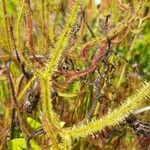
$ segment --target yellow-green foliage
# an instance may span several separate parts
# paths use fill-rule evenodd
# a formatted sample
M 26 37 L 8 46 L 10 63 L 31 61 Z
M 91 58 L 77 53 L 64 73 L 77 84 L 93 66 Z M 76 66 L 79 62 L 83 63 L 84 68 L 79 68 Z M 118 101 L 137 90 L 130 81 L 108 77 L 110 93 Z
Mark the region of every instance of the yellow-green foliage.
M 57 68 L 58 63 L 62 55 L 62 53 L 64 49 L 68 43 L 69 39 L 70 36 L 69 36 L 72 30 L 72 29 L 77 17 L 79 9 L 79 0 L 76 0 L 73 9 L 72 7 L 72 11 L 70 15 L 68 13 L 68 17 L 66 19 L 66 24 L 62 33 L 59 37 L 55 45 L 55 48 L 52 50 L 51 55 L 49 59 L 47 65 L 46 63 L 45 73 L 46 71 L 46 76 L 49 76 L 51 78 L 52 75 Z
M 84 4 L 84 1 L 76 0 L 71 0 L 73 6 L 66 18 L 65 24 L 58 38 L 56 37 L 57 23 L 61 26 L 58 20 L 65 14 L 67 9 L 59 14 L 62 8 L 61 4 L 65 4 L 70 1 L 68 0 L 56 2 L 42 0 L 43 1 L 39 3 L 43 6 L 37 6 L 38 2 L 39 1 L 33 0 L 33 8 L 27 9 L 26 6 L 29 1 L 23 0 L 21 5 L 21 1 L 16 1 L 15 5 L 20 4 L 20 11 L 16 13 L 16 17 L 9 16 L 5 10 L 6 0 L 2 0 L 3 3 L 5 28 L 0 28 L 0 32 L 5 38 L 0 38 L 0 50 L 3 49 L 1 58 L 6 50 L 8 55 L 3 63 L 5 66 L 8 61 L 14 64 L 9 74 L 8 70 L 10 69 L 8 66 L 7 71 L 0 71 L 0 75 L 8 72 L 13 84 L 15 89 L 11 89 L 13 86 L 10 87 L 11 91 L 9 95 L 10 103 L 10 108 L 5 108 L 6 112 L 4 116 L 4 127 L 8 130 L 10 127 L 11 132 L 18 127 L 12 127 L 12 123 L 13 119 L 18 120 L 20 129 L 23 134 L 23 138 L 28 138 L 32 134 L 31 129 L 26 121 L 30 115 L 32 119 L 38 121 L 45 133 L 39 138 L 43 138 L 42 147 L 47 141 L 47 146 L 54 150 L 64 148 L 64 150 L 73 149 L 72 144 L 75 139 L 83 138 L 102 130 L 107 126 L 116 126 L 137 109 L 143 105 L 141 105 L 147 98 L 150 94 L 150 82 L 145 82 L 142 87 L 124 101 L 116 109 L 113 104 L 108 105 L 106 109 L 114 108 L 105 115 L 99 119 L 95 120 L 91 116 L 97 112 L 103 103 L 98 101 L 103 99 L 103 96 L 107 95 L 108 103 L 118 94 L 114 83 L 112 77 L 112 69 L 109 70 L 109 64 L 114 62 L 109 60 L 111 55 L 110 51 L 115 51 L 116 47 L 122 42 L 124 38 L 128 38 L 127 35 L 134 24 L 138 19 L 138 14 L 141 9 L 141 3 L 136 7 L 135 12 L 131 14 L 129 9 L 125 10 L 124 5 L 120 2 L 120 8 L 123 12 L 128 11 L 127 16 L 117 14 L 121 11 L 116 6 L 117 0 L 112 0 L 112 14 L 115 24 L 107 18 L 104 22 L 105 29 L 107 33 L 103 34 L 100 30 L 100 24 L 91 35 L 84 32 L 84 26 L 91 32 L 90 25 L 93 29 L 96 27 L 92 25 L 101 18 L 88 19 L 83 14 L 87 11 L 91 12 L 87 6 L 84 11 L 80 5 L 80 2 Z M 48 9 L 49 2 L 51 5 L 56 6 L 57 12 L 54 16 L 58 17 L 54 22 L 54 27 L 52 22 L 47 20 L 54 15 L 47 16 L 46 9 Z M 28 114 L 28 112 L 23 108 L 25 103 L 26 99 L 30 100 L 29 94 L 31 97 L 31 105 L 36 96 L 38 97 L 38 102 L 36 101 L 31 110 L 32 114 Z M 94 102 L 96 102 L 94 110 L 97 110 L 90 115 L 92 121 L 87 123 L 82 123 L 91 108 L 90 105 Z M 2 139 L 4 142 L 0 143 L 0 148 L 4 147 L 5 141 L 4 140 L 9 136 L 6 130 L 5 134 Z M 56 107 L 61 103 L 63 113 L 60 119 L 58 114 L 56 112 L 61 109 Z M 116 95 L 112 96 L 110 95 L 114 92 L 108 90 L 110 84 L 114 84 L 114 90 Z M 115 75 L 118 76 L 120 72 L 116 72 L 121 68 L 118 64 L 114 67 L 116 70 Z M 53 89 L 57 94 L 55 102 L 53 101 L 52 94 Z M 34 16 L 42 7 L 40 18 Z M 65 70 L 63 67 L 63 63 L 70 66 L 70 68 Z M 93 0 L 87 0 L 85 3 L 92 4 Z M 62 83 L 69 81 L 64 89 Z M 87 57 L 83 57 L 82 53 L 85 50 Z M 33 90 L 37 90 L 40 94 L 37 96 Z M 17 73 L 13 73 L 15 68 L 19 68 Z M 17 78 L 21 73 L 22 81 Z M 13 107 L 14 113 L 14 118 L 11 116 Z M 15 24 L 14 27 L 10 24 L 11 20 Z M 102 81 L 95 83 L 96 79 L 100 79 Z M 6 29 L 4 36 L 1 30 Z M 24 72 L 25 72 L 30 74 L 28 78 Z M 83 119 L 79 124 L 75 124 L 81 119 Z M 94 6 L 93 8 L 98 11 L 98 7 Z M 37 139 L 33 137 L 33 139 L 39 144 Z M 66 48 L 68 51 L 68 56 L 65 52 Z M 17 53 L 13 53 L 18 52 L 19 59 L 16 57 Z M 122 79 L 118 82 L 121 86 Z M 21 35 L 21 32 L 29 37 Z M 65 120 L 62 125 L 61 119 Z M 48 49 L 47 53 L 45 54 L 45 49 Z M 53 102 L 55 104 L 55 110 L 53 107 Z M 42 107 L 37 107 L 39 103 Z M 75 82 L 75 84 L 70 84 L 71 82 Z M 72 92 L 78 89 L 76 93 Z M 64 123 L 67 127 L 63 127 Z M 49 54 L 48 59 L 46 54 Z M 63 58 L 61 63 L 60 64 L 61 58 Z M 12 100 L 15 96 L 15 101 Z M 16 48 L 14 52 L 13 47 Z M 32 93 L 34 98 L 32 100 Z M 49 29 L 48 33 L 45 32 Z M 30 2 L 28 6 L 30 8 Z M 109 27 L 109 21 L 111 22 Z M 37 110 L 34 109 L 34 105 Z M 109 79 L 111 80 L 109 84 Z
M 47 79 L 43 80 L 40 80 L 41 86 L 41 90 L 42 102 L 42 106 L 44 115 L 43 116 L 47 118 L 48 118 L 51 123 L 57 125 L 55 126 L 59 127 L 59 122 L 57 114 L 53 111 L 52 105 L 51 94 L 51 87 L 49 85 L 49 80 Z
M 63 133 L 64 135 L 67 134 L 72 137 L 74 138 L 85 137 L 91 134 L 101 130 L 105 127 L 108 126 L 112 126 L 118 124 L 119 124 L 119 122 L 123 121 L 123 119 L 140 107 L 144 99 L 145 100 L 150 94 L 150 82 L 143 84 L 142 88 L 138 90 L 137 91 L 135 94 L 127 98 L 127 99 L 122 105 L 110 112 L 105 116 L 104 115 L 101 119 L 94 121 L 96 120 L 94 120 L 86 125 L 82 125 L 79 127 L 74 127 L 71 129 L 67 129 L 63 130 Z
M 54 112 L 52 107 L 51 92 L 51 81 L 50 81 L 55 70 L 57 69 L 58 63 L 60 60 L 64 49 L 68 43 L 69 39 L 70 36 L 69 36 L 72 30 L 72 29 L 77 17 L 79 9 L 79 2 L 80 1 L 76 0 L 73 7 L 71 15 L 68 15 L 68 17 L 66 20 L 66 24 L 62 33 L 58 39 L 56 43 L 55 47 L 52 51 L 49 59 L 47 64 L 46 65 L 44 74 L 44 78 L 40 78 L 41 88 L 42 103 L 43 108 L 44 116 L 48 118 L 50 122 L 55 124 L 58 128 L 59 124 L 58 117 L 56 113 Z M 42 68 L 41 70 L 43 70 Z

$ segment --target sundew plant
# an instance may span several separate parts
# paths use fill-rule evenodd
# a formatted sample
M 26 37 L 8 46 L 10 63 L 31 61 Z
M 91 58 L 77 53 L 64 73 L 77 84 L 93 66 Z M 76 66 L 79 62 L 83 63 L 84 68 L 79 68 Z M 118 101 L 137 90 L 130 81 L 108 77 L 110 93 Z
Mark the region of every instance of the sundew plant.
M 135 0 L 103 0 L 101 1 L 87 0 L 0 0 L 0 7 L 0 138 L 0 149 L 5 150 L 73 150 L 84 150 L 131 149 L 144 150 L 150 148 L 150 108 L 149 104 L 150 96 L 150 39 L 150 0 L 145 0 L 141 1 Z

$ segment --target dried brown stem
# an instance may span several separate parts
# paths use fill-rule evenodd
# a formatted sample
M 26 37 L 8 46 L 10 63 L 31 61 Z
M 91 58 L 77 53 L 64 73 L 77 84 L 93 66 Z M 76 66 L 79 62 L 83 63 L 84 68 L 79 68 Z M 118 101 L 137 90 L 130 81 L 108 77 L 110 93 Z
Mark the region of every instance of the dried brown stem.
M 28 7 L 27 15 L 27 19 L 28 33 L 28 38 L 29 48 L 31 53 L 33 57 L 39 64 L 43 65 L 43 62 L 38 59 L 35 54 L 35 50 L 34 46 L 33 42 L 34 44 L 33 39 L 33 24 L 32 15 L 31 4 L 30 0 L 26 0 L 26 3 Z

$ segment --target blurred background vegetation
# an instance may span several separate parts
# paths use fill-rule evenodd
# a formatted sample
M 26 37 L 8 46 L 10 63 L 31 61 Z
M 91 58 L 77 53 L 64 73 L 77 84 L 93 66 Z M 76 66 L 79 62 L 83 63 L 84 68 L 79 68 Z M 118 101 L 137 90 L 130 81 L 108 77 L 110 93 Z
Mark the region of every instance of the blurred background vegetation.
M 150 81 L 150 0 L 145 0 L 141 1 L 135 0 L 81 0 L 81 10 L 67 46 L 60 63 L 58 69 L 54 75 L 53 89 L 52 93 L 54 110 L 59 114 L 62 121 L 62 126 L 67 127 L 84 122 L 85 118 L 88 120 L 99 118 L 106 114 L 111 110 L 119 105 L 140 86 L 143 81 Z M 45 63 L 50 52 L 54 48 L 56 39 L 61 33 L 64 26 L 66 16 L 68 15 L 73 4 L 73 0 L 1 0 L 0 3 L 0 138 L 1 148 L 11 150 L 27 149 L 25 136 L 23 134 L 19 122 L 16 117 L 16 112 L 11 101 L 12 97 L 11 91 L 11 87 L 8 76 L 7 62 L 10 62 L 9 69 L 17 97 L 28 82 L 24 75 L 16 58 L 15 48 L 16 49 L 27 71 L 31 74 L 30 65 L 26 63 L 25 59 L 29 59 L 36 68 L 40 68 L 41 64 L 33 58 L 35 56 Z M 73 149 L 78 150 L 116 149 L 121 150 L 148 150 L 150 147 L 150 135 L 146 136 L 142 134 L 136 134 L 136 130 L 126 123 L 122 123 L 112 128 L 107 127 L 103 130 L 85 138 L 74 141 L 73 145 Z M 115 39 L 117 44 L 110 43 L 110 52 L 105 60 L 99 62 L 95 70 L 88 73 L 85 76 L 77 77 L 70 82 L 70 76 L 67 78 L 64 77 L 65 72 L 75 70 L 82 70 L 89 67 L 92 59 L 99 48 L 100 43 L 89 50 L 89 55 L 85 61 L 79 58 L 80 49 L 83 44 L 96 37 L 107 37 L 112 28 L 117 27 L 119 31 L 119 23 L 123 20 L 128 21 L 128 16 L 133 15 L 139 8 L 140 5 L 142 8 L 131 24 L 129 21 L 129 28 L 122 33 Z M 19 102 L 19 108 L 23 116 L 24 123 L 31 133 L 41 128 L 42 126 L 40 115 L 41 113 L 39 88 L 38 81 L 35 80 Z M 48 149 L 50 144 L 44 134 L 36 136 L 36 143 L 31 140 L 31 145 L 33 149 Z M 139 121 L 146 123 L 150 123 L 150 112 L 147 111 L 136 116 Z M 143 107 L 150 104 L 146 101 Z M 32 25 L 28 22 L 32 20 Z M 11 120 L 13 122 L 10 127 Z

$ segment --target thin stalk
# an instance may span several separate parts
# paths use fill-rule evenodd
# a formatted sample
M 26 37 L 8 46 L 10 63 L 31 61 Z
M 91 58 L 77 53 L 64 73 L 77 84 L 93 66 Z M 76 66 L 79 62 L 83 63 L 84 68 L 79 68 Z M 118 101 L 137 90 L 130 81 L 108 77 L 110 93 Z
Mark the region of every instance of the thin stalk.
M 8 45 L 9 51 L 11 48 L 11 46 L 9 36 L 9 32 L 8 19 L 6 7 L 6 3 L 5 0 L 2 0 L 3 11 L 5 20 L 5 30 L 7 38 Z
M 56 113 L 53 110 L 52 102 L 51 93 L 51 84 L 50 79 L 47 75 L 44 79 L 40 79 L 41 89 L 42 105 L 43 112 L 45 117 L 49 119 L 47 120 L 52 124 L 58 127 L 60 126 L 60 122 L 58 117 Z
M 43 62 L 41 61 L 37 58 L 36 58 L 34 45 L 33 32 L 33 24 L 32 11 L 31 4 L 31 0 L 26 0 L 27 8 L 27 16 L 26 14 L 27 18 L 28 34 L 28 39 L 29 49 L 33 57 L 37 62 L 43 66 Z
M 131 59 L 131 55 L 134 49 L 135 42 L 137 41 L 138 35 L 139 34 L 136 34 L 133 39 L 131 46 L 127 54 L 126 60 L 129 61 Z M 128 64 L 126 62 L 122 68 L 122 70 L 117 84 L 117 88 L 119 88 L 122 82 L 126 69 Z M 140 20 L 138 26 L 138 28 L 139 30 L 142 24 L 142 20 Z
M 117 1 L 116 0 L 112 0 L 112 6 L 111 7 L 114 20 L 116 24 L 118 23 L 118 19 L 117 8 Z
M 55 150 L 60 150 L 58 143 L 54 135 L 54 133 L 50 124 L 49 123 L 49 122 L 44 116 L 42 121 L 47 134 L 49 138 L 52 142 Z
M 18 48 L 19 46 L 19 28 L 21 20 L 22 14 L 23 14 L 23 10 L 25 5 L 25 0 L 23 0 L 20 12 L 18 17 L 17 20 L 16 34 L 16 44 Z M 20 51 L 20 48 L 19 49 Z
M 10 62 L 8 62 L 6 66 L 7 70 L 8 79 L 9 79 L 10 88 L 13 100 L 12 102 L 13 102 L 15 106 L 15 110 L 17 111 L 17 117 L 19 121 L 20 127 L 22 131 L 22 133 L 23 133 L 25 137 L 30 135 L 30 131 L 26 128 L 26 126 L 22 117 L 22 114 L 20 112 L 19 105 L 16 95 L 14 85 L 11 77 L 10 70 Z
M 43 109 L 44 115 L 48 118 L 50 122 L 53 122 L 52 111 L 52 102 L 50 101 L 53 101 L 49 98 L 51 98 L 50 87 L 49 82 L 49 78 L 47 79 L 43 79 L 41 82 L 41 91 L 42 95 L 43 107 L 42 105 Z
M 11 124 L 11 122 L 10 117 L 11 119 L 10 115 L 11 117 L 11 112 L 10 108 L 7 108 L 5 112 L 5 116 L 4 125 L 4 129 L 2 129 L 6 132 L 2 135 L 1 136 L 1 141 L 2 141 L 0 145 L 0 150 L 3 150 L 5 146 L 7 137 L 9 133 Z
M 42 0 L 42 33 L 44 33 L 45 23 L 45 0 Z M 42 51 L 44 51 L 45 42 L 45 38 L 43 34 L 42 35 Z

